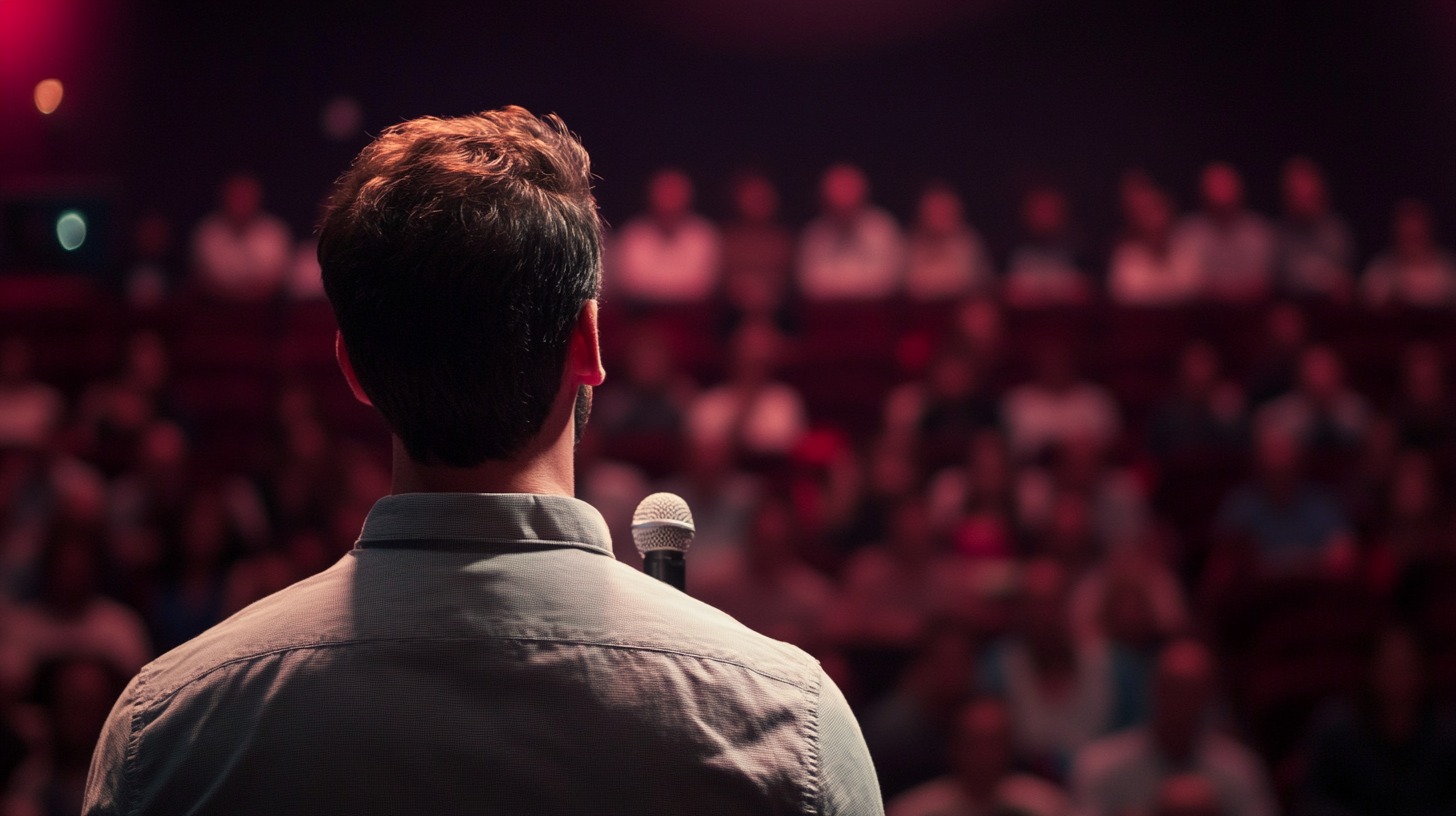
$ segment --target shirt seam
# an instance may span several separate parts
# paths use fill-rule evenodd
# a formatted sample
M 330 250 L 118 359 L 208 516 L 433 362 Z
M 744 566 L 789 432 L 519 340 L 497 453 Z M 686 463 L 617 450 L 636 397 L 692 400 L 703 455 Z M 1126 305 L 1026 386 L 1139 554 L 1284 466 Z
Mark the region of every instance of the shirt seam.
M 140 789 L 134 778 L 139 758 L 142 726 L 143 692 L 146 685 L 146 671 L 138 672 L 133 696 L 133 703 L 128 718 L 129 728 L 122 769 L 122 781 L 124 792 L 121 803 L 123 813 L 136 813 L 140 804 Z
M 808 754 L 806 759 L 807 769 L 808 788 L 805 792 L 805 812 L 809 814 L 826 814 L 825 794 L 822 779 L 821 719 L 824 685 L 822 679 L 817 688 L 812 690 L 812 698 L 808 701 L 809 713 L 806 723 Z
M 512 636 L 491 636 L 469 637 L 435 636 L 424 637 L 361 638 L 292 645 L 241 655 L 218 662 L 195 676 L 187 679 L 149 703 L 155 705 L 215 673 L 231 666 L 266 657 L 299 651 L 378 643 L 473 641 L 513 642 L 591 646 L 627 651 L 635 651 L 695 658 L 734 666 L 772 680 L 788 685 L 806 693 L 814 692 L 813 684 L 796 681 L 749 665 L 734 659 L 663 647 L 605 642 L 579 639 Z M 133 715 L 134 735 L 139 734 L 137 726 L 141 716 L 139 711 Z

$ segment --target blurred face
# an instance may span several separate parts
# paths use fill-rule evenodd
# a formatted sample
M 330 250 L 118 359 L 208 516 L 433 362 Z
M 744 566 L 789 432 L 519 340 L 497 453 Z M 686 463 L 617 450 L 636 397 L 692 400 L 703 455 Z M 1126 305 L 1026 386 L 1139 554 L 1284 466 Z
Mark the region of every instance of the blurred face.
M 1063 192 L 1053 189 L 1043 188 L 1031 191 L 1026 196 L 1023 203 L 1023 220 L 1026 231 L 1035 236 L 1044 237 L 1055 237 L 1064 232 L 1067 225 L 1067 202 Z
M 1154 695 L 1153 730 L 1164 751 L 1179 755 L 1191 750 L 1201 732 L 1213 692 L 1213 670 L 1212 657 L 1205 647 L 1185 640 L 1169 646 L 1160 657 L 1155 680 Z
M 650 212 L 660 219 L 669 220 L 679 218 L 687 213 L 691 205 L 693 197 L 693 188 L 690 179 L 680 171 L 668 170 L 657 173 L 650 181 L 648 195 Z
M 963 220 L 962 207 L 960 201 L 952 191 L 941 189 L 933 189 L 923 194 L 920 200 L 918 210 L 918 219 L 922 229 L 932 234 L 941 235 L 954 232 L 960 228 Z
M 1132 195 L 1128 202 L 1128 210 L 1130 225 L 1135 233 L 1146 238 L 1155 238 L 1163 236 L 1171 229 L 1173 217 L 1171 201 L 1158 190 L 1149 188 Z
M 1242 207 L 1243 199 L 1243 183 L 1237 171 L 1230 165 L 1220 163 L 1211 165 L 1204 171 L 1201 181 L 1201 189 L 1204 202 L 1209 209 L 1222 212 L 1235 211 Z
M 1003 704 L 997 701 L 983 701 L 970 704 L 964 709 L 957 720 L 952 752 L 952 766 L 958 781 L 969 790 L 982 797 L 989 797 L 1003 777 L 1009 772 L 1012 759 L 1012 743 L 1010 718 Z
M 147 428 L 140 443 L 140 454 L 144 468 L 156 470 L 168 470 L 178 468 L 184 463 L 187 453 L 187 442 L 184 434 L 177 426 L 169 422 L 156 422 Z
M 1219 367 L 1216 352 L 1208 345 L 1200 343 L 1189 346 L 1184 352 L 1180 361 L 1179 378 L 1185 390 L 1196 393 L 1205 393 L 1217 383 Z
M 867 204 L 869 191 L 867 179 L 861 170 L 851 165 L 838 165 L 828 170 L 822 180 L 821 189 L 822 200 L 826 211 L 833 216 L 850 216 L 856 213 Z
M 1305 162 L 1293 162 L 1286 167 L 1282 182 L 1285 211 L 1291 216 L 1298 219 L 1312 219 L 1323 215 L 1327 209 L 1327 194 L 1324 180 L 1318 168 L 1311 163 Z
M 1343 367 L 1341 361 L 1330 349 L 1323 347 L 1316 347 L 1307 351 L 1301 361 L 1300 376 L 1300 387 L 1306 394 L 1317 400 L 1329 400 L 1340 394 L 1343 389 Z
M 1394 221 L 1394 230 L 1395 242 L 1398 249 L 1408 252 L 1424 251 L 1432 245 L 1432 228 L 1429 215 L 1423 206 L 1408 203 L 1398 209 Z
M 778 194 L 774 186 L 766 178 L 759 176 L 750 176 L 740 181 L 735 188 L 734 199 L 739 214 L 746 220 L 756 222 L 764 222 L 771 221 L 777 213 L 779 202 Z
M 261 184 L 255 177 L 243 175 L 231 178 L 224 185 L 221 198 L 222 211 L 228 219 L 236 223 L 246 223 L 252 220 L 260 213 L 263 193 Z
M 1377 651 L 1371 677 L 1373 690 L 1379 703 L 1390 706 L 1413 707 L 1421 701 L 1426 689 L 1426 678 L 1425 665 L 1418 645 L 1412 636 L 1405 632 L 1393 632 L 1386 635 Z

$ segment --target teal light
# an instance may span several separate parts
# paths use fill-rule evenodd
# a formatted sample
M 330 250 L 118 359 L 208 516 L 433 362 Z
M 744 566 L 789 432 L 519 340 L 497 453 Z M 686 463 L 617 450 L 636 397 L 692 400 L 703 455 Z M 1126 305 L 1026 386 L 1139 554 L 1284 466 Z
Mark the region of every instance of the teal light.
M 63 249 L 73 251 L 81 247 L 86 238 L 87 226 L 84 216 L 77 210 L 69 210 L 62 213 L 59 217 L 56 224 L 56 232 L 58 240 Z

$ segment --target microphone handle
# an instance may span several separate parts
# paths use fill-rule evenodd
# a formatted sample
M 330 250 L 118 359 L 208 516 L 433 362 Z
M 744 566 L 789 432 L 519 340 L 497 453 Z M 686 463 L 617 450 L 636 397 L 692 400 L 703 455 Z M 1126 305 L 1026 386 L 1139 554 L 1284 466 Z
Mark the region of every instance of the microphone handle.
M 685 592 L 685 561 L 684 554 L 677 550 L 651 550 L 644 555 L 644 573 L 680 590 Z

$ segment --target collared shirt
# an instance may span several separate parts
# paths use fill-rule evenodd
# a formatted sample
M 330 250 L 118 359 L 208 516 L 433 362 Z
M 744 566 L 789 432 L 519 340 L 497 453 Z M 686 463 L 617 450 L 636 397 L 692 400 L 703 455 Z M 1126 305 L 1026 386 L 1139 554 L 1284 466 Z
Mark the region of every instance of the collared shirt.
M 86 814 L 159 813 L 376 814 L 877 814 L 883 811 L 868 751 L 843 697 L 814 660 L 795 648 L 760 636 L 718 611 L 613 559 L 605 522 L 588 504 L 567 497 L 517 494 L 407 494 L 382 498 L 370 512 L 357 547 L 329 569 L 257 603 L 145 667 L 118 701 L 99 742 L 87 787 Z

